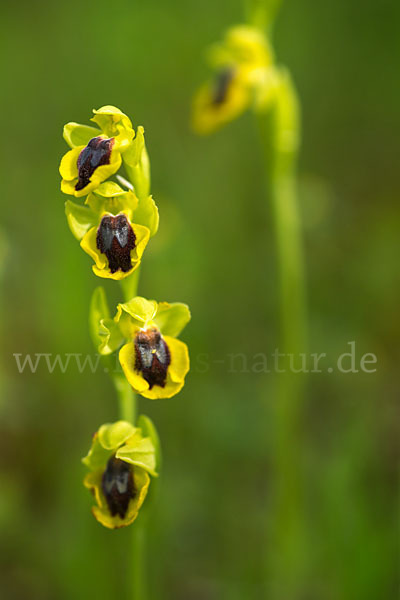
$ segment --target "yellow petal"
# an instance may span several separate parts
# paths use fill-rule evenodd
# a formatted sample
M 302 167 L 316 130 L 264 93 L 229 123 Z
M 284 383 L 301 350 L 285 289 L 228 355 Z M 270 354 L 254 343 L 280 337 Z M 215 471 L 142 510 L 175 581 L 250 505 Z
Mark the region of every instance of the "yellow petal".
M 75 195 L 75 186 L 78 181 L 78 177 L 75 180 L 69 181 L 63 179 L 61 182 L 61 191 L 66 194 L 73 195 Z
M 187 344 L 177 339 L 168 336 L 164 336 L 164 339 L 168 346 L 171 356 L 171 362 L 168 371 L 172 382 L 179 383 L 183 381 L 190 368 L 190 362 Z
M 92 257 L 96 264 L 97 270 L 102 271 L 108 267 L 108 262 L 106 256 L 100 252 L 97 248 L 96 237 L 97 239 L 97 227 L 93 227 L 87 232 L 81 241 L 80 245 L 84 251 Z
M 62 157 L 59 168 L 59 172 L 63 179 L 68 180 L 72 180 L 78 177 L 78 171 L 77 162 L 79 155 L 85 146 L 79 146 L 71 150 L 70 150 Z
M 146 227 L 141 225 L 135 224 L 131 224 L 136 238 L 135 244 L 135 248 L 132 252 L 136 252 L 136 260 L 140 260 L 142 256 L 150 237 L 150 230 Z
M 126 344 L 120 349 L 119 358 L 121 366 L 127 379 L 135 391 L 143 395 L 146 390 L 149 390 L 149 384 L 135 368 L 136 357 L 134 341 L 130 343 Z

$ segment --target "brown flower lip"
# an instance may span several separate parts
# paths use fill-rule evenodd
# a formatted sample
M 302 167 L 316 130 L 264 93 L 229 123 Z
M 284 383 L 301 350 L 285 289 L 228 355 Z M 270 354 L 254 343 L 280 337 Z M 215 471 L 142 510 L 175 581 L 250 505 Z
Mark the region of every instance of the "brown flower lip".
M 90 179 L 94 172 L 99 166 L 109 164 L 110 162 L 111 151 L 114 144 L 114 138 L 105 139 L 101 137 L 95 137 L 90 140 L 85 148 L 80 153 L 77 161 L 78 173 L 78 181 L 74 188 L 77 191 L 81 190 L 90 183 Z
M 106 215 L 102 218 L 96 237 L 96 245 L 99 251 L 106 255 L 111 273 L 114 273 L 119 270 L 127 272 L 132 268 L 131 251 L 135 248 L 136 236 L 125 214 L 121 214 L 116 216 Z
M 117 459 L 114 454 L 108 461 L 107 465 L 102 477 L 102 490 L 106 500 L 110 512 L 113 517 L 118 514 L 124 520 L 130 500 L 134 498 L 136 492 L 133 477 L 133 467 L 124 461 Z
M 152 329 L 145 331 L 141 331 L 137 333 L 134 343 L 135 347 L 135 368 L 142 373 L 143 377 L 149 385 L 150 389 L 155 385 L 162 387 L 165 386 L 168 367 L 171 361 L 170 351 L 165 341 L 157 329 Z
M 234 76 L 235 72 L 232 67 L 227 67 L 219 72 L 216 77 L 212 94 L 212 105 L 217 106 L 221 105 L 226 101 L 229 88 Z

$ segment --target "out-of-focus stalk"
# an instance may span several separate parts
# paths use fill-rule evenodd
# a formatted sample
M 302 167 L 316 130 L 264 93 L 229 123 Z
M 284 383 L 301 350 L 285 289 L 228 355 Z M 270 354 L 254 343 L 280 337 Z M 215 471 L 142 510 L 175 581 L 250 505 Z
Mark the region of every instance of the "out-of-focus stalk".
M 246 0 L 246 15 L 248 23 L 260 29 L 271 29 L 275 19 L 276 14 L 278 11 L 282 0 Z
M 305 540 L 304 535 L 304 518 L 302 486 L 302 418 L 304 403 L 304 374 L 291 372 L 289 355 L 293 355 L 298 360 L 300 354 L 306 352 L 307 332 L 304 253 L 296 185 L 296 167 L 300 133 L 299 105 L 296 93 L 289 74 L 280 68 L 277 72 L 276 87 L 272 102 L 258 112 L 258 123 L 264 149 L 268 195 L 274 220 L 280 296 L 280 318 L 281 340 L 279 350 L 282 356 L 273 405 L 274 421 L 273 425 L 274 437 L 271 455 L 275 505 L 271 516 L 268 561 L 271 571 L 282 586 L 283 595 L 289 600 L 296 597 L 302 565 Z M 271 566 L 272 547 L 276 562 Z
M 286 71 L 280 70 L 276 82 L 276 89 L 272 103 L 268 105 L 265 111 L 261 110 L 258 114 L 259 129 L 261 133 L 266 162 L 268 195 L 271 203 L 275 226 L 280 279 L 282 340 L 286 351 L 297 353 L 303 350 L 306 336 L 305 279 L 304 256 L 299 210 L 296 187 L 296 167 L 300 133 L 299 110 L 297 95 L 289 75 Z

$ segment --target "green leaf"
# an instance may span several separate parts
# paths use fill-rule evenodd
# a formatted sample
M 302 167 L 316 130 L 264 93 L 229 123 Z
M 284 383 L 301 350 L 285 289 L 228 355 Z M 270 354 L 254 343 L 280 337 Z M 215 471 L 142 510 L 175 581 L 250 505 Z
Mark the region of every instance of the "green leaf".
M 70 229 L 76 239 L 80 241 L 84 236 L 96 223 L 96 215 L 89 207 L 76 204 L 74 201 L 67 200 L 65 204 L 65 212 Z
M 139 433 L 130 438 L 125 445 L 118 449 L 116 453 L 116 457 L 133 465 L 139 466 L 154 476 L 157 476 L 156 467 L 156 457 L 154 445 L 150 437 L 142 437 Z
M 91 337 L 96 348 L 104 342 L 104 333 L 101 327 L 101 320 L 110 318 L 110 314 L 104 287 L 100 286 L 94 290 L 91 300 L 89 312 L 89 324 Z
M 114 450 L 126 442 L 126 440 L 135 434 L 136 428 L 131 423 L 121 420 L 116 422 L 102 425 L 99 429 L 98 434 L 98 439 L 102 447 L 108 450 Z
M 135 137 L 128 148 L 123 154 L 123 159 L 128 176 L 134 188 L 136 194 L 140 200 L 144 199 L 149 196 L 150 186 L 150 163 L 145 143 L 143 127 L 139 126 Z
M 141 160 L 143 151 L 145 146 L 144 132 L 144 128 L 140 125 L 137 129 L 136 135 L 129 147 L 125 152 L 123 157 L 128 166 L 133 167 L 137 166 Z
M 109 449 L 108 451 L 100 444 L 98 436 L 96 435 L 93 440 L 92 445 L 88 453 L 82 460 L 83 464 L 84 464 L 91 470 L 96 470 L 104 467 L 110 455 Z
M 122 310 L 129 314 L 134 320 L 139 322 L 139 326 L 141 326 L 145 323 L 153 319 L 157 311 L 157 302 L 153 300 L 148 300 L 140 296 L 136 296 L 136 297 L 130 300 L 129 302 L 118 305 L 118 312 L 121 317 L 121 310 Z
M 104 106 L 97 110 L 93 110 L 94 116 L 91 120 L 97 124 L 108 137 L 114 137 L 120 146 L 121 150 L 129 145 L 134 137 L 135 133 L 132 127 L 132 124 L 129 118 L 116 107 L 108 105 L 109 106 Z
M 109 318 L 105 318 L 100 321 L 98 332 L 99 338 L 101 341 L 98 348 L 99 353 L 103 355 L 107 355 L 112 353 L 116 351 L 122 344 L 125 340 L 124 336 L 118 323 L 116 323 L 113 319 Z
M 158 326 L 163 335 L 167 335 L 173 337 L 177 337 L 190 320 L 191 316 L 189 308 L 186 304 L 180 303 L 175 303 L 159 302 L 157 314 L 154 320 Z
M 97 216 L 96 225 L 98 222 L 99 218 L 103 212 L 109 212 L 113 214 L 117 214 L 120 212 L 125 212 L 132 221 L 133 219 L 133 213 L 138 205 L 138 199 L 132 191 L 128 190 L 124 190 L 114 182 L 107 181 L 94 190 L 86 199 L 85 204 L 88 205 Z
M 89 126 L 82 125 L 74 122 L 68 122 L 64 127 L 63 132 L 63 136 L 65 140 L 71 148 L 74 148 L 81 145 L 86 146 L 91 139 L 100 135 L 101 135 L 101 131 L 99 129 Z
M 118 184 L 112 181 L 106 181 L 101 184 L 95 191 L 96 194 L 106 198 L 122 195 L 126 194 L 126 190 L 122 189 Z
M 134 222 L 147 227 L 150 231 L 150 235 L 153 236 L 157 232 L 159 224 L 159 215 L 158 208 L 152 196 L 146 196 L 148 197 L 141 198 L 137 207 L 134 212 Z
M 137 424 L 138 428 L 142 431 L 143 436 L 150 438 L 153 444 L 155 452 L 156 466 L 156 470 L 160 471 L 162 463 L 162 456 L 160 439 L 158 433 L 154 424 L 150 418 L 145 415 L 140 415 L 138 419 Z

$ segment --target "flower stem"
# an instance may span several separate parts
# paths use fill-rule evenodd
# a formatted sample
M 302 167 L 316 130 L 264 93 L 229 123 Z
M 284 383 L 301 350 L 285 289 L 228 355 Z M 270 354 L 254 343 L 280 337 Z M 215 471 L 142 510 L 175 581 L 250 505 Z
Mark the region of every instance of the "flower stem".
M 132 574 L 131 582 L 132 600 L 146 600 L 147 596 L 146 575 L 146 525 L 144 515 L 139 515 L 136 522 L 132 526 L 132 549 L 133 559 L 129 570 Z M 116 373 L 113 378 L 118 397 L 120 418 L 126 420 L 135 425 L 137 418 L 137 398 L 131 386 L 123 374 Z M 130 276 L 120 281 L 123 294 L 124 301 L 127 302 L 137 294 L 140 268 L 139 266 Z
M 146 515 L 138 515 L 137 521 L 133 525 L 133 537 L 132 541 L 133 545 L 133 552 L 134 560 L 132 566 L 132 580 L 133 600 L 144 600 L 148 597 L 147 590 L 147 579 L 146 574 L 147 570 L 146 555 L 147 557 L 146 546 L 147 541 L 146 528 Z
M 140 266 L 135 269 L 135 270 L 131 275 L 119 281 L 122 289 L 124 302 L 127 302 L 136 296 L 138 287 L 140 272 Z
M 263 30 L 266 29 L 271 29 L 282 0 L 246 0 L 246 10 L 247 22 L 251 25 Z
M 121 419 L 134 424 L 137 416 L 136 412 L 136 396 L 131 386 L 125 377 L 125 376 L 117 373 L 113 377 L 114 386 L 117 392 L 119 404 L 119 414 Z
M 298 362 L 300 354 L 306 352 L 307 323 L 306 312 L 305 273 L 301 223 L 296 188 L 296 164 L 300 133 L 298 100 L 296 92 L 287 71 L 278 70 L 276 88 L 273 102 L 258 113 L 258 121 L 266 160 L 268 196 L 271 203 L 275 229 L 277 259 L 279 272 L 281 337 L 280 350 L 282 358 L 273 409 L 274 435 L 272 456 L 274 477 L 275 505 L 270 523 L 270 539 L 280 559 L 273 566 L 274 576 L 286 585 L 283 595 L 289 599 L 294 596 L 302 568 L 302 551 L 298 549 L 304 546 L 304 513 L 302 509 L 301 441 L 303 399 L 304 393 L 304 374 L 291 372 L 289 355 L 293 354 Z M 267 561 L 271 562 L 270 550 Z
M 299 111 L 297 96 L 289 74 L 281 69 L 277 74 L 275 95 L 271 105 L 259 112 L 259 129 L 261 133 L 267 168 L 267 181 L 268 193 L 271 203 L 276 232 L 277 254 L 280 276 L 282 340 L 287 352 L 300 352 L 304 347 L 306 335 L 305 270 L 301 225 L 296 187 L 296 165 L 300 134 Z

